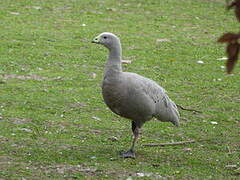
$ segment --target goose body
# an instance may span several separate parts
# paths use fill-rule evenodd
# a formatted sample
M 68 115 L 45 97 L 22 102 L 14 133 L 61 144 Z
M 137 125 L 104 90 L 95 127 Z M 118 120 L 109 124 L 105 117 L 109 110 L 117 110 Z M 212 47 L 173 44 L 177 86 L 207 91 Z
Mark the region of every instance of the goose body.
M 121 64 L 122 57 L 121 44 L 119 38 L 115 35 L 111 33 L 102 33 L 93 40 L 94 43 L 101 44 L 109 49 L 109 54 L 107 62 L 105 68 L 104 77 L 102 83 L 102 93 L 104 101 L 109 108 L 115 113 L 125 118 L 132 120 L 132 129 L 134 136 L 132 146 L 128 152 L 122 154 L 123 157 L 135 157 L 134 149 L 135 143 L 139 135 L 139 131 L 142 126 L 145 122 L 150 120 L 154 117 L 161 121 L 170 122 L 177 126 L 179 125 L 179 115 L 177 107 L 174 102 L 170 99 L 163 88 L 154 81 L 142 76 L 135 73 L 127 72 L 123 72 Z
M 105 102 L 110 109 L 115 113 L 121 116 L 132 120 L 141 127 L 145 122 L 150 120 L 154 117 L 161 121 L 167 121 L 171 122 L 176 125 L 179 124 L 177 107 L 169 98 L 164 89 L 155 82 L 149 79 L 134 73 L 124 72 L 120 72 L 116 77 L 112 76 L 106 77 L 105 76 L 102 85 L 102 94 Z

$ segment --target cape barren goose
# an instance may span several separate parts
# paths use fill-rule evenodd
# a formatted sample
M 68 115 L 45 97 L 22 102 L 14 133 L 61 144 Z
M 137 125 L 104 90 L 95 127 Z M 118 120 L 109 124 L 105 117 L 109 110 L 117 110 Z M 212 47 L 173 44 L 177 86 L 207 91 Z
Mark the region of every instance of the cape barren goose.
M 135 73 L 127 72 L 123 72 L 121 63 L 122 57 L 122 52 L 120 40 L 117 36 L 113 34 L 108 32 L 104 32 L 99 35 L 92 40 L 93 43 L 104 45 L 109 51 L 109 54 L 105 68 L 104 77 L 102 83 L 102 92 L 103 98 L 107 106 L 115 113 L 123 117 L 131 120 L 132 122 L 133 141 L 131 147 L 128 151 L 121 154 L 124 158 L 130 157 L 131 158 L 135 158 L 135 154 L 134 150 L 135 144 L 139 136 L 139 131 L 142 126 L 146 122 L 150 120 L 154 117 L 158 119 L 159 121 L 170 122 L 177 126 L 179 125 L 179 113 L 177 107 L 173 101 L 169 98 L 164 89 L 152 80 L 139 75 Z

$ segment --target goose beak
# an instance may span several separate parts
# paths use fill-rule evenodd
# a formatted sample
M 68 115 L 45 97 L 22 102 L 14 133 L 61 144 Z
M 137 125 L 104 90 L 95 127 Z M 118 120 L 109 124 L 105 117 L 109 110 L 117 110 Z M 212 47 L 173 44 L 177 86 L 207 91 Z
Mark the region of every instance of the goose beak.
M 96 37 L 90 42 L 98 44 L 100 43 L 100 38 L 98 37 Z

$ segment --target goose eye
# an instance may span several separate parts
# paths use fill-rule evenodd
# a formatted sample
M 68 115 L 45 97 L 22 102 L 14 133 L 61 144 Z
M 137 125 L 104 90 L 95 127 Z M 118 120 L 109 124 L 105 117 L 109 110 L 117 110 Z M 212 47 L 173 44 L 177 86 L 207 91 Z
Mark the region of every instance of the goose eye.
M 102 38 L 107 39 L 107 37 L 105 36 Z

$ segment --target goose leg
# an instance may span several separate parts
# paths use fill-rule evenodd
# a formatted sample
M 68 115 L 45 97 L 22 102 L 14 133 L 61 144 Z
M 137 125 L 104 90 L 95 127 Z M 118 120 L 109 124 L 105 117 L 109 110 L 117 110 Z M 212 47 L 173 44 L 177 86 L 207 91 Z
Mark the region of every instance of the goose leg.
M 138 127 L 134 121 L 132 121 L 132 125 L 133 139 L 132 145 L 130 149 L 126 152 L 125 152 L 120 155 L 124 158 L 135 158 L 135 153 L 134 151 L 136 142 L 137 142 L 139 135 L 140 128 Z

